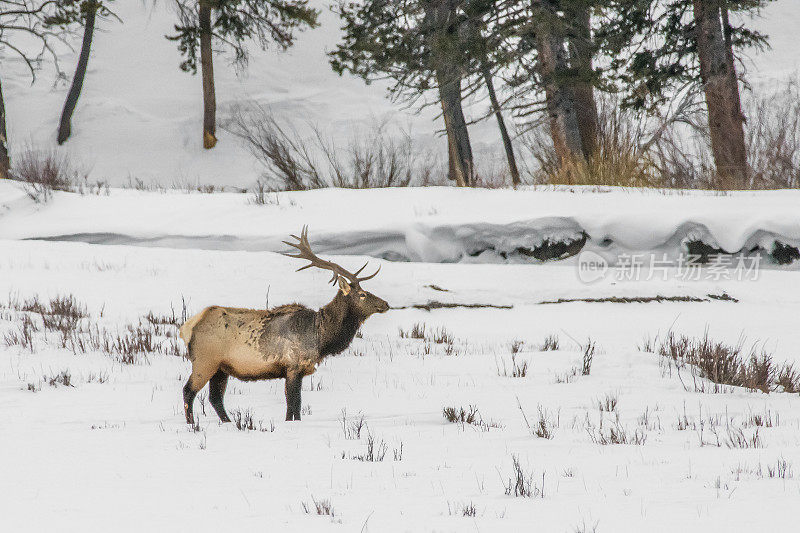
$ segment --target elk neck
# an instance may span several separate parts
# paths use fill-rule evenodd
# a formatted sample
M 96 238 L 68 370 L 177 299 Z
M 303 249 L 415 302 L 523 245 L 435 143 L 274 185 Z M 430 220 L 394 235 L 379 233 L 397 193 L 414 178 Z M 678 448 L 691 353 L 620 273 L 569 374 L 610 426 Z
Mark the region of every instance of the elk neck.
M 324 356 L 340 353 L 348 347 L 364 320 L 352 307 L 344 294 L 340 290 L 331 302 L 319 310 L 317 322 L 318 334 L 318 346 L 320 355 Z

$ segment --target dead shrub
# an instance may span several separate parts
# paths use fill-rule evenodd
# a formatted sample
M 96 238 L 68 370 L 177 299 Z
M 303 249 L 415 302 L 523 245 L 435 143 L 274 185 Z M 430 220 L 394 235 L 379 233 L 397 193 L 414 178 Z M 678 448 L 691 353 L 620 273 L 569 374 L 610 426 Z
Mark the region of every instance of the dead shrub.
M 747 118 L 746 129 L 747 152 L 752 173 L 752 187 L 760 189 L 787 188 L 800 188 L 800 79 L 791 79 L 771 94 L 746 93 L 744 103 Z
M 73 295 L 69 295 L 67 296 L 58 296 L 50 300 L 48 309 L 45 309 L 44 313 L 68 317 L 75 320 L 88 316 L 88 313 L 85 304 L 79 303 Z
M 50 300 L 48 305 L 43 306 L 39 303 L 33 305 L 41 315 L 44 328 L 50 331 L 59 331 L 62 335 L 62 347 L 67 347 L 69 335 L 78 328 L 80 320 L 88 316 L 88 312 L 85 305 L 77 301 L 73 295 L 68 296 L 58 296 Z
M 581 373 L 582 375 L 586 376 L 590 375 L 591 369 L 596 348 L 595 343 L 589 339 L 587 343 L 583 348 L 583 353 Z
M 249 410 L 244 410 L 236 409 L 231 411 L 231 418 L 237 430 L 244 431 L 252 431 L 256 429 L 256 424 L 251 411 Z
M 153 325 L 167 325 L 177 327 L 186 320 L 180 317 L 176 316 L 174 308 L 172 308 L 171 313 L 172 314 L 156 315 L 151 311 L 144 317 L 146 321 Z
M 416 145 L 409 131 L 393 127 L 386 121 L 375 121 L 365 130 L 355 130 L 349 140 L 343 142 L 332 136 L 327 136 L 314 124 L 305 124 L 306 135 L 302 134 L 295 125 L 285 120 L 277 120 L 269 110 L 253 102 L 236 107 L 231 121 L 222 127 L 245 142 L 251 153 L 264 167 L 264 177 L 274 190 L 306 190 L 326 187 L 363 188 L 409 186 L 412 182 L 423 184 L 440 173 L 438 160 Z
M 775 380 L 776 384 L 782 388 L 784 392 L 791 393 L 800 393 L 800 374 L 790 362 L 781 366 L 777 370 L 777 376 Z
M 572 161 L 560 165 L 553 148 L 547 123 L 537 123 L 522 139 L 537 167 L 531 172 L 534 183 L 555 184 L 728 190 L 742 186 L 717 174 L 711 150 L 707 115 L 701 90 L 688 87 L 673 97 L 671 107 L 663 114 L 642 114 L 623 109 L 615 97 L 602 98 L 599 103 L 600 131 L 597 150 L 587 161 Z M 800 188 L 800 79 L 789 79 L 774 91 L 743 94 L 743 110 L 746 117 L 745 138 L 750 174 L 745 189 Z
M 642 427 L 646 430 L 661 430 L 660 418 L 656 415 L 655 419 L 652 419 L 650 413 L 650 408 L 646 407 L 644 412 L 637 418 L 637 424 Z
M 383 439 L 378 438 L 371 434 L 368 434 L 365 442 L 366 448 L 364 453 L 360 454 L 352 454 L 348 456 L 345 452 L 342 452 L 342 458 L 348 458 L 352 460 L 356 460 L 366 462 L 383 462 L 389 449 L 388 445 Z M 398 448 L 393 448 L 393 461 L 401 461 L 403 454 L 403 442 L 401 441 Z
M 590 425 L 586 427 L 590 438 L 595 444 L 604 445 L 644 445 L 648 436 L 638 428 L 631 433 L 617 420 L 607 428 L 604 428 L 602 423 L 596 428 Z
M 779 458 L 774 465 L 767 465 L 767 474 L 769 478 L 793 479 L 792 464 L 784 458 Z
M 458 423 L 475 424 L 480 419 L 478 409 L 474 405 L 470 405 L 466 411 L 463 407 L 443 407 L 443 415 L 446 420 L 451 423 Z
M 517 353 L 511 353 L 510 368 L 508 366 L 505 359 L 501 359 L 502 365 L 502 369 L 499 364 L 497 367 L 498 376 L 518 378 L 526 377 L 529 364 L 527 360 L 517 361 Z
M 512 474 L 507 480 L 503 482 L 504 490 L 506 495 L 517 497 L 533 498 L 535 497 L 544 498 L 544 472 L 542 475 L 542 487 L 535 485 L 533 472 L 525 472 L 522 468 L 518 456 L 512 453 Z
M 461 503 L 457 502 L 451 505 L 448 501 L 448 511 L 450 515 L 459 515 L 465 517 L 475 517 L 477 514 L 477 510 L 473 502 L 469 501 L 471 502 L 465 503 Z
M 599 521 L 597 521 L 593 524 L 589 525 L 583 520 L 580 525 L 576 525 L 573 529 L 574 533 L 597 533 L 598 529 Z
M 399 330 L 399 334 L 400 338 L 408 338 L 421 340 L 426 338 L 426 324 L 418 322 L 413 324 L 411 329 L 408 331 L 406 331 L 401 328 Z
M 488 431 L 493 428 L 500 428 L 502 425 L 492 420 L 485 421 L 480 414 L 478 408 L 473 405 L 469 405 L 467 409 L 463 407 L 443 407 L 443 416 L 449 422 L 459 424 L 463 429 L 466 425 L 470 425 L 484 431 Z
M 149 364 L 148 355 L 154 353 L 168 355 L 183 356 L 185 352 L 181 342 L 174 333 L 173 326 L 158 325 L 176 323 L 178 319 L 173 311 L 172 316 L 155 317 L 152 312 L 137 324 L 126 326 L 122 332 L 113 332 L 92 321 L 85 305 L 71 295 L 55 297 L 46 301 L 37 296 L 22 300 L 16 297 L 10 297 L 7 303 L 1 306 L 18 312 L 20 322 L 18 330 L 5 333 L 3 339 L 8 346 L 16 345 L 34 351 L 34 334 L 40 330 L 39 323 L 44 327 L 45 335 L 40 336 L 48 342 L 46 332 L 51 331 L 60 333 L 58 343 L 61 348 L 69 349 L 74 353 L 101 352 L 114 358 L 122 364 Z M 41 321 L 34 321 L 33 317 L 38 314 Z M 183 317 L 187 314 L 184 303 Z
M 434 343 L 439 344 L 452 344 L 454 341 L 454 336 L 450 333 L 444 328 L 440 328 L 435 330 L 430 338 Z M 424 327 L 422 333 L 424 336 Z
M 538 438 L 550 439 L 554 438 L 554 430 L 557 424 L 553 422 L 550 414 L 539 405 L 538 408 L 539 419 L 534 429 L 534 433 Z
M 746 435 L 740 428 L 729 426 L 727 429 L 727 436 L 724 440 L 725 445 L 729 448 L 740 448 L 744 449 L 751 448 L 763 448 L 763 443 L 759 435 L 759 428 L 756 428 L 752 435 Z
M 44 303 L 38 296 L 21 301 L 17 298 L 10 297 L 6 306 L 26 314 L 22 320 L 22 334 L 28 334 L 39 330 L 27 313 L 35 313 L 40 315 L 42 325 L 46 331 L 55 331 L 61 333 L 61 347 L 67 348 L 71 338 L 78 328 L 80 320 L 88 316 L 86 306 L 78 301 L 73 295 L 57 296 Z M 33 340 L 26 339 L 25 335 L 18 335 L 16 340 L 21 341 Z M 27 344 L 23 343 L 27 347 L 31 347 Z
M 24 183 L 27 194 L 38 203 L 45 203 L 51 198 L 53 191 L 74 191 L 76 186 L 87 179 L 87 173 L 76 167 L 66 154 L 59 154 L 55 149 L 45 150 L 37 149 L 29 146 L 13 158 L 14 164 L 10 172 L 11 177 Z
M 641 187 L 656 186 L 653 166 L 646 156 L 649 123 L 644 122 L 631 111 L 624 110 L 615 98 L 603 98 L 599 102 L 600 129 L 596 151 L 587 161 L 579 160 L 560 163 L 552 146 L 548 124 L 542 123 L 538 124 L 523 137 L 523 144 L 537 165 L 532 174 L 534 183 L 557 185 L 587 185 Z
M 269 424 L 265 424 L 262 420 L 256 420 L 251 410 L 247 409 L 243 410 L 239 409 L 230 410 L 231 420 L 238 431 L 249 431 L 272 432 L 276 431 L 274 421 L 270 420 Z
M 767 393 L 778 390 L 793 392 L 800 390 L 800 376 L 791 364 L 776 364 L 773 360 L 772 355 L 754 345 L 749 352 L 745 352 L 742 341 L 734 346 L 712 341 L 707 334 L 697 340 L 686 336 L 676 336 L 671 331 L 659 345 L 656 340 L 653 347 L 659 354 L 669 359 L 679 371 L 687 366 L 700 377 L 707 379 L 715 384 L 742 387 Z M 695 383 L 695 390 L 704 390 L 702 386 Z M 719 392 L 715 387 L 714 392 Z
M 74 387 L 72 384 L 72 377 L 70 372 L 67 368 L 55 374 L 48 376 L 43 377 L 42 381 L 46 383 L 52 387 L 56 387 L 60 385 L 67 387 Z
M 559 349 L 559 340 L 558 336 L 554 334 L 550 334 L 544 340 L 540 347 L 540 351 L 555 351 Z
M 123 333 L 111 338 L 110 352 L 116 354 L 119 361 L 124 364 L 136 364 L 140 362 L 140 356 L 150 353 L 160 351 L 154 339 L 153 330 L 140 326 L 128 326 L 127 331 Z
M 750 412 L 743 422 L 743 427 L 762 427 L 771 428 L 780 425 L 780 415 L 767 409 L 763 414 Z
M 16 331 L 11 331 L 4 334 L 4 343 L 8 346 L 18 346 L 33 353 L 34 351 L 34 346 L 33 333 L 38 331 L 38 327 L 28 315 L 23 315 Z
M 596 400 L 595 404 L 596 404 L 600 412 L 615 412 L 618 404 L 618 395 L 611 393 L 607 393 L 603 398 Z
M 91 383 L 95 382 L 100 384 L 104 384 L 108 381 L 109 377 L 108 373 L 104 372 L 99 372 L 97 373 L 93 372 L 89 372 L 86 377 L 84 381 L 87 383 Z
M 555 383 L 560 384 L 565 383 L 567 384 L 572 382 L 578 375 L 580 370 L 577 366 L 573 366 L 570 370 L 563 373 L 557 373 L 555 376 Z
M 301 502 L 304 513 L 309 514 L 311 513 L 311 509 L 313 508 L 317 515 L 331 516 L 333 518 L 335 515 L 334 509 L 329 499 L 316 500 L 312 494 L 312 505 L 310 506 L 305 502 Z
M 363 415 L 360 416 L 354 419 L 348 419 L 347 416 L 346 409 L 342 409 L 342 416 L 340 420 L 345 439 L 350 440 L 356 440 L 361 438 L 362 430 L 366 429 L 367 425 Z

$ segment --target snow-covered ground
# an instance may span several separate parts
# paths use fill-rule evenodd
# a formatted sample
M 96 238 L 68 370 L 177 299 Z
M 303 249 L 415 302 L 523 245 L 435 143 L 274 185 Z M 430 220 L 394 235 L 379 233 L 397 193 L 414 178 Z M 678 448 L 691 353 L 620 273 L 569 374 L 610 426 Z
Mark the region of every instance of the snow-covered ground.
M 250 411 L 265 431 L 240 431 L 232 424 L 220 425 L 206 400 L 198 400 L 199 430 L 194 431 L 183 422 L 181 389 L 191 368 L 181 356 L 153 353 L 137 356 L 138 364 L 124 364 L 104 352 L 61 349 L 60 333 L 44 330 L 39 314 L 16 311 L 10 302 L 72 295 L 88 309 L 80 325 L 125 335 L 128 325 L 146 324 L 145 315 L 189 314 L 211 304 L 258 308 L 296 301 L 318 308 L 335 294 L 324 271 L 294 272 L 300 262 L 272 253 L 266 243 L 311 224 L 311 236 L 403 232 L 425 224 L 435 228 L 494 224 L 498 240 L 516 223 L 553 216 L 577 222 L 595 237 L 603 228 L 616 239 L 669 234 L 688 219 L 704 225 L 720 243 L 741 244 L 742 236 L 759 229 L 799 239 L 794 192 L 733 195 L 671 194 L 637 191 L 458 191 L 454 190 L 322 191 L 282 195 L 279 205 L 249 206 L 246 195 L 158 193 L 112 190 L 109 197 L 57 193 L 50 204 L 35 205 L 13 184 L 3 184 L 0 196 L 0 380 L 0 514 L 7 530 L 211 530 L 257 528 L 279 531 L 596 531 L 601 532 L 790 530 L 797 522 L 795 506 L 800 488 L 800 396 L 726 388 L 723 393 L 696 392 L 691 376 L 666 370 L 662 356 L 642 350 L 642 340 L 671 332 L 735 343 L 757 344 L 780 362 L 800 363 L 800 292 L 793 290 L 797 263 L 739 278 L 702 268 L 697 279 L 669 266 L 656 276 L 610 276 L 582 284 L 575 261 L 519 264 L 481 264 L 383 261 L 368 247 L 332 257 L 349 269 L 368 259 L 382 271 L 364 286 L 399 309 L 371 317 L 346 353 L 328 359 L 304 385 L 302 422 L 284 422 L 283 381 L 230 383 L 226 397 L 228 411 Z M 181 248 L 117 245 L 19 239 L 80 233 L 111 234 L 140 238 L 191 237 Z M 446 422 L 443 407 L 477 407 L 485 427 Z M 537 497 L 506 495 L 515 456 Z M 35 323 L 32 350 L 3 342 L 19 331 L 26 315 Z M 690 297 L 691 301 L 542 303 L 566 299 Z M 197 238 L 211 235 L 219 240 L 260 238 L 260 245 L 208 248 Z M 409 309 L 431 301 L 453 304 L 492 304 L 511 308 Z M 591 338 L 598 348 L 589 375 L 580 375 L 584 348 Z M 383 461 L 359 461 L 368 450 L 368 435 L 387 451 Z M 513 377 L 512 344 L 521 342 L 516 364 L 528 363 L 525 377 Z M 641 444 L 601 444 L 614 430 Z M 553 438 L 535 436 L 540 407 Z M 155 342 L 173 347 L 174 327 L 165 326 Z M 71 387 L 48 382 L 65 369 L 71 375 Z M 424 324 L 428 340 L 407 337 L 416 323 Z M 334 516 L 317 514 L 314 502 L 330 501 Z M 540 351 L 548 335 L 559 337 L 558 350 Z M 757 447 L 735 447 L 738 437 L 752 440 L 757 431 Z M 366 427 L 357 439 L 352 427 L 363 416 Z M 613 412 L 601 411 L 598 403 L 618 402 Z M 444 329 L 453 342 L 434 342 Z
M 769 394 L 725 387 L 722 393 L 696 392 L 709 384 L 669 369 L 643 342 L 673 332 L 766 350 L 776 362 L 800 364 L 800 292 L 794 289 L 800 261 L 777 265 L 773 250 L 800 248 L 800 195 L 795 191 L 727 193 L 586 188 L 325 190 L 267 195 L 267 205 L 253 205 L 250 194 L 153 192 L 117 189 L 54 194 L 49 203 L 36 203 L 19 183 L 1 181 L 0 191 L 0 530 L 216 531 L 255 528 L 273 531 L 477 531 L 632 532 L 789 531 L 795 526 L 800 483 L 800 396 L 776 391 Z M 175 22 L 168 2 L 117 2 L 124 23 L 103 22 L 94 42 L 87 78 L 65 152 L 99 180 L 251 186 L 261 171 L 241 144 L 223 131 L 214 151 L 200 148 L 201 88 L 199 79 L 179 71 L 176 45 L 163 38 Z M 368 320 L 347 352 L 329 359 L 303 385 L 303 421 L 285 423 L 283 381 L 229 383 L 227 410 L 255 416 L 254 432 L 219 424 L 204 393 L 197 399 L 198 428 L 184 424 L 181 389 L 191 369 L 172 325 L 152 326 L 145 316 L 183 317 L 211 304 L 259 308 L 296 301 L 318 308 L 334 295 L 325 272 L 295 272 L 299 262 L 274 253 L 307 223 L 314 248 L 350 268 L 368 259 L 382 271 L 365 286 L 395 308 Z M 332 74 L 323 53 L 337 42 L 338 22 L 324 10 L 319 29 L 302 34 L 289 54 L 255 52 L 247 72 L 237 74 L 218 56 L 215 70 L 220 123 L 238 103 L 257 102 L 282 118 L 317 123 L 324 132 L 345 139 L 371 121 L 387 117 L 412 128 L 416 141 L 443 150 L 433 107 L 417 114 L 386 101 L 384 86 Z M 56 126 L 67 87 L 46 67 L 32 87 L 24 65 L 11 55 L 2 58 L 2 78 L 12 150 L 54 147 Z M 89 313 L 76 324 L 85 343 L 152 332 L 155 348 L 124 363 L 115 349 L 78 349 L 44 325 L 42 314 L 18 310 L 25 301 L 72 295 Z M 759 25 L 771 34 L 773 48 L 746 61 L 749 79 L 766 87 L 797 72 L 796 39 L 800 10 L 791 0 L 780 0 L 767 8 Z M 688 269 L 680 260 L 701 242 L 701 250 L 741 251 L 749 268 L 712 263 Z M 480 165 L 496 152 L 496 129 L 490 120 L 469 130 Z M 535 498 L 505 494 L 515 456 Z M 478 408 L 480 425 L 447 423 L 443 408 Z M 535 255 L 549 246 L 575 258 L 542 262 Z M 597 346 L 590 374 L 580 374 L 588 343 Z M 634 256 L 655 268 L 628 268 L 621 258 Z M 383 461 L 363 461 L 371 439 Z M 61 66 L 71 75 L 76 53 L 66 53 Z M 559 349 L 542 351 L 547 336 L 557 336 Z M 424 325 L 426 339 L 409 338 L 414 325 Z M 629 444 L 604 444 L 613 430 Z M 317 514 L 315 502 L 329 502 L 332 514 Z M 32 335 L 31 347 L 14 342 L 28 330 Z M 536 436 L 541 419 L 553 438 Z M 526 363 L 524 377 L 509 376 Z
M 54 71 L 47 63 L 32 86 L 26 65 L 11 53 L 2 58 L 2 78 L 12 155 L 29 145 L 43 149 L 58 149 L 91 172 L 92 177 L 117 185 L 136 179 L 168 185 L 186 183 L 249 186 L 260 176 L 259 167 L 239 141 L 221 130 L 217 148 L 204 151 L 201 144 L 202 98 L 200 79 L 178 70 L 181 59 L 175 43 L 163 38 L 174 31 L 176 16 L 169 2 L 125 1 L 113 5 L 123 22 L 102 21 L 93 43 L 89 68 L 72 125 L 72 137 L 62 148 L 56 148 L 55 135 L 68 83 L 55 79 Z M 328 0 L 311 0 L 321 10 L 320 27 L 298 35 L 297 45 L 284 54 L 271 50 L 262 53 L 254 46 L 249 68 L 238 75 L 223 54 L 214 59 L 219 123 L 227 121 L 232 106 L 253 101 L 270 108 L 279 118 L 291 119 L 295 124 L 315 123 L 326 133 L 345 140 L 374 120 L 389 117 L 401 126 L 408 126 L 420 145 L 433 145 L 444 154 L 444 142 L 434 133 L 442 128 L 435 106 L 418 113 L 387 101 L 384 82 L 368 85 L 351 76 L 340 77 L 331 71 L 325 54 L 339 42 L 340 21 L 328 11 Z M 766 7 L 756 25 L 771 35 L 771 50 L 751 52 L 744 63 L 750 82 L 773 90 L 777 83 L 797 75 L 796 30 L 800 25 L 800 11 L 795 0 L 779 0 Z M 469 128 L 479 168 L 492 168 L 488 160 L 499 154 L 497 128 L 491 119 Z M 72 76 L 81 36 L 72 38 L 74 51 L 62 54 L 61 65 L 67 76 Z M 474 117 L 484 113 L 486 101 L 469 104 L 467 114 Z

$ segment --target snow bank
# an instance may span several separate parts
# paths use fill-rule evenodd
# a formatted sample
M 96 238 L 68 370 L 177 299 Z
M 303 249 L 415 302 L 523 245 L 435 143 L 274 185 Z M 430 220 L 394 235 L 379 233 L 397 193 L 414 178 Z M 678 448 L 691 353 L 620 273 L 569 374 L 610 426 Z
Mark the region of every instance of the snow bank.
M 249 195 L 237 193 L 189 194 L 175 191 L 160 193 L 112 189 L 108 197 L 57 192 L 50 204 L 35 204 L 17 182 L 0 183 L 0 239 L 41 239 L 178 248 L 265 251 L 282 250 L 282 240 L 308 223 L 314 247 L 323 252 L 340 255 L 365 255 L 392 260 L 431 262 L 532 262 L 564 258 L 583 250 L 593 250 L 613 264 L 620 254 L 655 253 L 674 261 L 681 253 L 724 253 L 765 254 L 775 263 L 792 262 L 792 251 L 800 247 L 800 191 L 779 191 L 720 193 L 582 187 L 560 188 L 531 188 L 517 191 L 444 188 L 411 188 L 356 190 L 327 189 L 314 191 L 276 193 L 270 196 L 271 205 L 252 205 Z M 776 249 L 789 253 L 784 262 Z

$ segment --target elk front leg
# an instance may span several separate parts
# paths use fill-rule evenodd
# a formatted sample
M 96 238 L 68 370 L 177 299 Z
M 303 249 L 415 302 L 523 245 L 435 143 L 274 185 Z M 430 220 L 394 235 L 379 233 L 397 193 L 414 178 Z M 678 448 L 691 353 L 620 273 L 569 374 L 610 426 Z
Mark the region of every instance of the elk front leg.
M 301 388 L 303 375 L 298 373 L 288 373 L 286 377 L 285 390 L 287 408 L 286 415 L 286 420 L 291 421 L 293 420 L 300 421 L 301 402 Z
M 198 364 L 196 360 L 193 363 L 192 373 L 183 389 L 184 406 L 186 421 L 189 424 L 194 424 L 193 406 L 193 402 L 198 392 L 202 389 L 217 370 L 217 366 L 211 366 L 207 364 Z
M 186 423 L 192 425 L 194 424 L 193 408 L 193 404 L 197 391 L 193 390 L 190 379 L 186 384 L 183 389 L 184 407 L 185 413 Z

